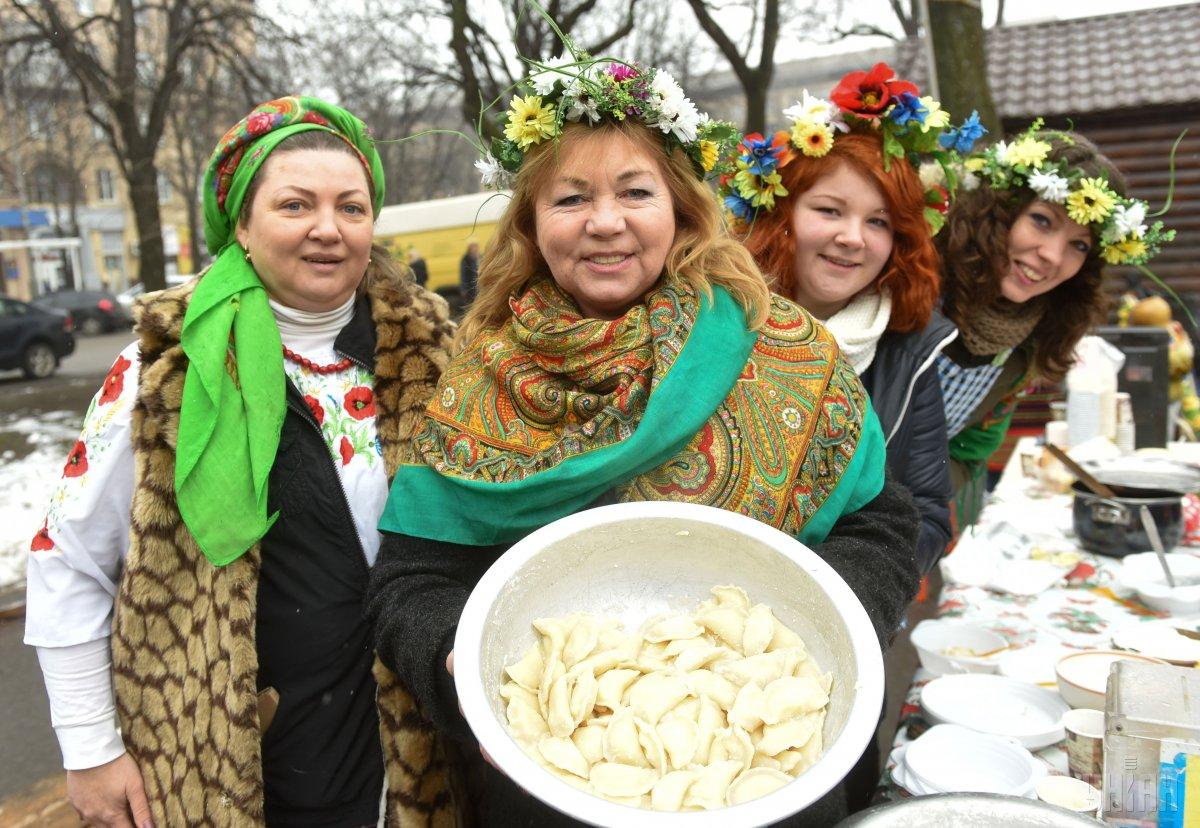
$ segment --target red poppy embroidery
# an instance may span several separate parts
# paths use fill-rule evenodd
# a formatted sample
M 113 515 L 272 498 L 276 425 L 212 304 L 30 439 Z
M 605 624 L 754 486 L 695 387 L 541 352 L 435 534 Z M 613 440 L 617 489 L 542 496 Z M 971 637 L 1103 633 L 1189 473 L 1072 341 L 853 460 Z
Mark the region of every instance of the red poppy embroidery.
M 54 543 L 48 533 L 48 522 L 44 521 L 43 527 L 36 533 L 31 542 L 30 551 L 45 551 L 54 548 Z
M 323 125 L 328 125 L 328 120 L 318 113 L 310 111 L 303 116 L 301 122 Z
M 364 386 L 359 386 L 352 389 L 346 393 L 344 400 L 344 407 L 349 414 L 357 420 L 361 420 L 375 416 L 375 408 L 372 389 Z
M 86 447 L 83 441 L 77 441 L 69 454 L 62 474 L 67 477 L 78 477 L 82 475 L 87 471 L 88 465 L 86 454 Z
M 124 378 L 124 373 L 131 366 L 132 362 L 123 356 L 119 356 L 103 382 L 102 391 L 98 403 L 102 405 L 110 403 L 118 399 L 123 390 Z
M 355 452 L 349 440 L 344 435 L 340 442 L 339 449 L 343 465 L 347 465 L 353 457 Z
M 256 136 L 270 131 L 275 117 L 269 113 L 261 112 L 250 116 L 247 120 L 247 131 L 249 135 Z
M 325 415 L 324 409 L 318 399 L 310 395 L 304 395 L 304 399 L 314 417 L 320 426 L 322 425 Z

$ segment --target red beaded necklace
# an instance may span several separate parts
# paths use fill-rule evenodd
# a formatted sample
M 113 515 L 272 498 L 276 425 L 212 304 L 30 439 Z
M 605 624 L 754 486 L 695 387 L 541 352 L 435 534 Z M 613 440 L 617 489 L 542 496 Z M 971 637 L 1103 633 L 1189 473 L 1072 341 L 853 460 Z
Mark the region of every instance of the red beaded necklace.
M 349 358 L 344 358 L 336 363 L 320 365 L 296 353 L 287 347 L 283 345 L 283 354 L 286 359 L 306 369 L 311 372 L 324 375 L 335 373 L 348 369 L 354 362 Z

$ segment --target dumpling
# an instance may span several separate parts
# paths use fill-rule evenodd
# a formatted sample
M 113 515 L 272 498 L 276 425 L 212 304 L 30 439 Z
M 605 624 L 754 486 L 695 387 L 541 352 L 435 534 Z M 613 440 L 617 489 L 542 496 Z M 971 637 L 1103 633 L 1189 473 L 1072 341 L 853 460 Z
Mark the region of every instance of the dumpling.
M 716 732 L 710 748 L 708 759 L 709 764 L 729 760 L 734 760 L 740 762 L 743 770 L 750 768 L 752 760 L 755 754 L 755 749 L 747 732 L 737 725 Z
M 811 738 L 818 728 L 821 714 L 814 713 L 777 724 L 764 726 L 762 739 L 758 743 L 758 750 L 767 755 L 774 756 L 787 749 L 803 747 Z
M 551 734 L 556 737 L 569 737 L 575 728 L 575 722 L 570 707 L 570 688 L 568 677 L 564 674 L 556 679 L 552 685 L 548 695 L 548 706 L 547 721 Z
M 772 651 L 789 648 L 797 648 L 804 650 L 805 646 L 801 637 L 776 618 L 774 622 L 774 631 L 772 639 L 768 647 L 768 651 Z
M 745 770 L 729 784 L 726 801 L 729 805 L 737 805 L 764 796 L 777 790 L 792 781 L 792 777 L 777 770 L 759 767 Z
M 599 707 L 615 710 L 623 704 L 624 695 L 630 684 L 642 675 L 640 671 L 635 669 L 612 669 L 600 675 L 597 682 L 598 690 L 595 704 Z
M 741 649 L 746 621 L 746 614 L 744 610 L 726 606 L 719 606 L 700 611 L 695 618 L 696 622 L 717 636 L 728 645 L 735 649 Z
M 636 661 L 636 666 L 644 673 L 670 669 L 670 659 L 666 652 L 668 641 L 659 643 L 647 643 L 642 646 Z
M 713 671 L 740 687 L 748 683 L 753 682 L 764 688 L 771 682 L 790 673 L 795 663 L 793 650 L 782 650 L 715 664 Z
M 762 720 L 769 725 L 774 725 L 786 720 L 824 708 L 830 699 L 816 679 L 808 677 L 801 678 L 786 676 L 775 680 L 766 686 L 762 711 Z
M 680 770 L 692 762 L 699 744 L 699 725 L 693 720 L 670 712 L 657 726 L 658 733 L 672 768 Z
M 756 604 L 748 613 L 743 633 L 741 652 L 746 656 L 752 656 L 761 654 L 765 652 L 773 639 L 775 630 L 775 618 L 769 607 L 764 604 Z
M 565 641 L 562 652 L 562 658 L 564 665 L 568 669 L 591 654 L 597 646 L 599 633 L 599 624 L 593 617 L 582 614 L 572 628 Z
M 546 736 L 538 742 L 538 749 L 544 759 L 553 766 L 587 780 L 589 774 L 589 763 L 571 739 Z
M 743 770 L 741 761 L 731 760 L 711 763 L 699 771 L 697 779 L 693 782 L 684 798 L 684 806 L 693 806 L 709 809 L 725 807 L 727 790 L 732 780 Z
M 702 764 L 708 762 L 711 744 L 717 732 L 727 726 L 726 716 L 716 701 L 704 694 L 700 700 L 700 710 L 697 723 L 698 733 L 697 749 L 693 761 Z
M 565 669 L 560 659 L 556 656 L 551 660 L 547 661 L 544 666 L 543 673 L 539 686 L 538 693 L 539 706 L 543 715 L 548 718 L 549 714 L 549 708 L 548 704 L 550 691 L 556 681 L 565 675 Z
M 540 713 L 536 703 L 536 697 L 514 694 L 509 699 L 506 709 L 506 713 L 510 732 L 517 741 L 532 745 L 536 744 L 544 736 L 549 735 L 549 729 L 547 723 Z
M 683 639 L 693 639 L 702 634 L 705 630 L 689 617 L 684 615 L 666 615 L 651 620 L 644 628 L 643 637 L 647 642 L 658 643 Z
M 674 665 L 677 670 L 684 673 L 709 666 L 714 662 L 738 657 L 728 647 L 709 644 L 700 640 L 692 639 L 698 643 L 681 651 L 675 659 Z
M 724 677 L 712 671 L 705 669 L 698 669 L 689 672 L 686 677 L 688 686 L 692 693 L 698 696 L 705 695 L 710 697 L 723 709 L 727 710 L 732 707 L 737 695 L 737 687 Z
M 543 655 L 539 645 L 534 645 L 528 649 L 519 661 L 506 667 L 505 671 L 514 682 L 528 690 L 535 693 L 538 691 L 544 668 Z
M 594 710 L 598 693 L 598 683 L 590 669 L 573 678 L 570 700 L 570 713 L 575 727 L 582 723 Z
M 698 776 L 697 772 L 684 770 L 676 770 L 667 774 L 655 783 L 651 791 L 651 806 L 654 810 L 663 811 L 679 811 L 690 786 Z
M 658 773 L 653 769 L 611 762 L 599 762 L 591 768 L 589 777 L 594 790 L 608 797 L 623 797 L 640 796 L 650 791 L 659 779 Z
M 719 606 L 736 608 L 746 612 L 750 609 L 751 603 L 745 591 L 735 585 L 725 585 L 711 588 L 710 593 L 715 596 Z
M 648 767 L 652 764 L 647 759 L 640 740 L 640 734 L 633 708 L 623 708 L 614 714 L 605 731 L 602 742 L 604 758 L 611 763 Z
M 604 760 L 603 741 L 606 726 L 601 724 L 588 724 L 575 730 L 570 738 L 574 743 L 590 766 Z
M 677 705 L 691 694 L 688 684 L 681 676 L 657 672 L 642 676 L 630 685 L 626 698 L 628 705 L 633 708 L 637 715 L 651 724 L 657 724 L 662 715 Z
M 739 690 L 735 701 L 727 715 L 728 721 L 732 724 L 736 724 L 748 731 L 754 731 L 764 720 L 765 693 L 755 682 L 749 682 Z
M 634 721 L 639 733 L 639 743 L 647 762 L 657 770 L 660 775 L 668 772 L 667 759 L 664 745 L 654 726 L 642 719 L 635 717 Z

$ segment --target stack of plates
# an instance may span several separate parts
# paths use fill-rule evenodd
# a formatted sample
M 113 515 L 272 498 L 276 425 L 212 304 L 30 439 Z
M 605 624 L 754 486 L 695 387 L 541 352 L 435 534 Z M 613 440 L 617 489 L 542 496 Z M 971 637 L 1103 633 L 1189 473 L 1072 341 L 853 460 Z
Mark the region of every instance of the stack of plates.
M 942 724 L 934 726 L 912 743 L 898 748 L 891 754 L 895 764 L 891 773 L 896 783 L 915 795 L 970 792 L 993 793 L 1035 799 L 1034 787 L 1046 774 L 1045 766 L 1015 740 L 981 733 L 962 726 Z
M 975 732 L 1013 738 L 1028 750 L 1037 750 L 1065 739 L 1061 717 L 1069 711 L 1069 706 L 1057 693 L 1007 676 L 982 674 L 965 674 L 940 677 L 926 684 L 921 693 L 921 704 L 932 722 L 960 725 Z

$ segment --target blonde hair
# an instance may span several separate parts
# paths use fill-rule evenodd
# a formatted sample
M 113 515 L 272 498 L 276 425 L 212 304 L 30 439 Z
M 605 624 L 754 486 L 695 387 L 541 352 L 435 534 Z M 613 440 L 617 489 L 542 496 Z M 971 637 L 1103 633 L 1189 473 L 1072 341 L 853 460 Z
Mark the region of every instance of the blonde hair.
M 535 199 L 560 166 L 562 147 L 580 142 L 625 139 L 657 160 L 673 201 L 676 224 L 675 236 L 664 266 L 664 272 L 678 275 L 700 294 L 711 298 L 711 285 L 722 285 L 743 308 L 749 329 L 758 329 L 767 319 L 771 299 L 766 279 L 747 250 L 727 233 L 718 200 L 706 184 L 698 180 L 691 162 L 679 148 L 667 153 L 661 136 L 641 124 L 606 122 L 595 127 L 569 122 L 556 142 L 545 143 L 528 151 L 513 188 L 511 201 L 481 257 L 478 274 L 478 294 L 463 320 L 455 340 L 455 351 L 460 351 L 484 331 L 502 326 L 512 315 L 508 301 L 533 277 L 551 274 L 537 244 Z

